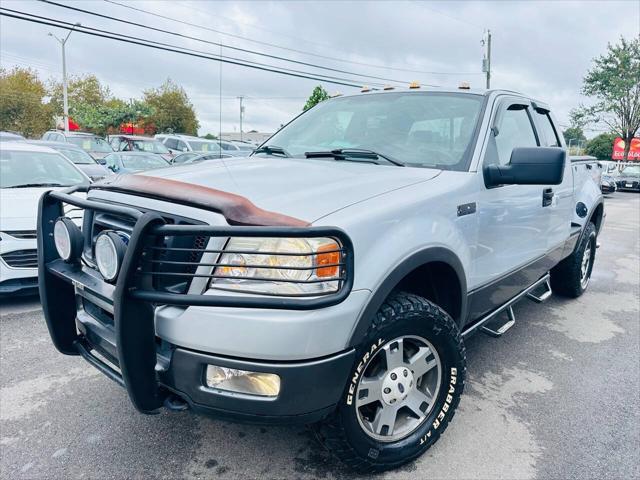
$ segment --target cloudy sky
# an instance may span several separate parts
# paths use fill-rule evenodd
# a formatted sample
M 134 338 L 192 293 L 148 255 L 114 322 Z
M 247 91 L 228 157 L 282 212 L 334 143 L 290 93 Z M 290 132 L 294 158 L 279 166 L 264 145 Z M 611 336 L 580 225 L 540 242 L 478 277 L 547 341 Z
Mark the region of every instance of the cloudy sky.
M 135 10 L 103 0 L 61 2 L 71 6 L 205 40 L 199 41 L 153 31 L 32 0 L 3 0 L 0 6 L 87 26 L 200 51 L 213 56 L 221 54 L 217 43 L 348 72 L 339 73 L 224 48 L 221 55 L 286 68 L 349 79 L 365 85 L 393 82 L 361 77 L 366 75 L 408 83 L 415 80 L 432 86 L 455 87 L 463 80 L 480 89 L 486 84 L 480 67 L 484 49 L 480 42 L 487 28 L 492 31 L 492 87 L 516 90 L 540 98 L 553 106 L 561 124 L 567 124 L 569 109 L 586 100 L 579 95 L 581 80 L 593 57 L 604 52 L 608 42 L 640 35 L 640 1 L 584 1 L 356 2 L 211 2 L 199 0 L 143 1 L 113 0 L 140 10 Z M 239 130 L 238 96 L 245 96 L 244 130 L 272 131 L 298 113 L 314 86 L 320 83 L 330 92 L 350 93 L 358 89 L 314 80 L 295 78 L 165 51 L 74 33 L 67 46 L 68 71 L 74 75 L 93 73 L 122 99 L 140 97 L 143 90 L 157 86 L 170 77 L 185 88 L 197 111 L 201 126 L 199 134 L 219 132 L 221 115 L 223 131 Z M 43 78 L 61 78 L 60 46 L 46 33 L 67 34 L 61 29 L 0 17 L 0 60 L 2 67 L 23 66 L 35 68 Z

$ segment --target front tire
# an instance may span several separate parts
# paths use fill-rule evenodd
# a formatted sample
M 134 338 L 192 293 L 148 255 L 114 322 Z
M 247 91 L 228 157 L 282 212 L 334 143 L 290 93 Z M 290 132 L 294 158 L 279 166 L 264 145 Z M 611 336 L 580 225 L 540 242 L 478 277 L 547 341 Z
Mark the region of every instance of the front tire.
M 597 239 L 596 226 L 589 221 L 581 237 L 580 242 L 572 254 L 561 262 L 551 270 L 551 283 L 553 291 L 563 296 L 574 298 L 581 296 L 586 290 L 589 284 L 595 258 Z
M 460 333 L 453 319 L 440 308 L 422 297 L 406 293 L 398 293 L 386 301 L 377 313 L 365 339 L 356 352 L 357 363 L 353 368 L 343 396 L 335 412 L 314 428 L 318 438 L 333 454 L 350 467 L 362 473 L 378 472 L 398 467 L 422 455 L 441 435 L 453 417 L 463 389 L 466 370 L 466 354 Z

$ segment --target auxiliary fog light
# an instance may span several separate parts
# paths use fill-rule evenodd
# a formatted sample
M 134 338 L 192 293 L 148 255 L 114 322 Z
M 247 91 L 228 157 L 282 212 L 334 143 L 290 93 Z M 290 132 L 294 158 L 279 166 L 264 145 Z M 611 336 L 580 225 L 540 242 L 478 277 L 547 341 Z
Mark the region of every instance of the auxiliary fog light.
M 104 231 L 98 235 L 94 249 L 94 258 L 99 271 L 106 281 L 112 282 L 117 278 L 125 253 L 128 238 L 123 234 L 112 231 Z
M 67 262 L 72 262 L 78 259 L 81 255 L 84 241 L 82 233 L 76 224 L 68 218 L 61 217 L 55 222 L 53 235 L 55 247 L 57 252 L 62 259 Z
M 208 387 L 233 392 L 245 394 L 269 397 L 274 397 L 278 396 L 280 389 L 280 377 L 275 374 L 260 372 L 253 372 L 223 367 L 212 365 L 208 365 L 206 371 L 206 384 Z

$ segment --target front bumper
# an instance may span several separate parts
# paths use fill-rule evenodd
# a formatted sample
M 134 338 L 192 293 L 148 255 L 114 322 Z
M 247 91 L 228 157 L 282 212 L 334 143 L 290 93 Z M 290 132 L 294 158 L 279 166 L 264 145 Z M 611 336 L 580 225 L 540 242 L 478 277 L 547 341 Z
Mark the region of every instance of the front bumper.
M 636 191 L 640 191 L 640 180 L 621 180 L 616 182 L 618 191 L 619 190 Z
M 9 295 L 17 293 L 29 293 L 34 292 L 38 285 L 37 277 L 38 271 L 36 267 L 12 267 L 5 261 L 4 257 L 21 265 L 26 265 L 30 262 L 25 262 L 32 254 L 35 251 L 36 243 L 35 239 L 19 239 L 4 235 L 0 244 L 0 295 Z
M 170 394 L 178 395 L 197 411 L 258 423 L 316 421 L 332 411 L 341 394 L 354 359 L 354 351 L 350 350 L 319 358 L 286 362 L 251 360 L 204 352 L 162 339 L 157 334 L 155 323 L 156 312 L 166 305 L 231 307 L 279 309 L 283 311 L 316 309 L 342 302 L 350 292 L 350 282 L 332 298 L 320 299 L 315 297 L 309 302 L 271 297 L 260 302 L 255 297 L 240 300 L 236 297 L 218 297 L 190 294 L 169 294 L 155 290 L 138 274 L 141 255 L 151 233 L 161 226 L 163 235 L 176 231 L 177 227 L 163 228 L 157 214 L 139 212 L 134 209 L 77 198 L 58 192 L 42 196 L 39 212 L 38 250 L 40 290 L 44 314 L 51 337 L 58 350 L 68 355 L 80 355 L 116 382 L 125 387 L 133 404 L 142 412 L 149 413 L 159 408 Z M 106 283 L 94 269 L 80 263 L 67 263 L 58 258 L 50 235 L 56 218 L 61 215 L 61 200 L 88 209 L 102 210 L 134 217 L 136 222 L 116 285 Z M 269 398 L 223 391 L 206 387 L 204 370 L 210 364 L 249 371 L 275 373 L 281 377 L 281 388 L 277 397 Z M 268 234 L 301 235 L 305 232 L 279 231 L 265 227 L 231 227 L 249 235 L 257 228 L 268 229 Z M 196 226 L 199 232 L 230 234 L 224 227 Z M 317 231 L 326 235 L 342 236 L 341 231 Z M 340 238 L 342 244 L 351 247 L 348 238 Z M 348 269 L 352 269 L 352 256 L 349 252 Z M 90 216 L 85 214 L 85 226 Z M 307 235 L 314 229 L 305 229 Z

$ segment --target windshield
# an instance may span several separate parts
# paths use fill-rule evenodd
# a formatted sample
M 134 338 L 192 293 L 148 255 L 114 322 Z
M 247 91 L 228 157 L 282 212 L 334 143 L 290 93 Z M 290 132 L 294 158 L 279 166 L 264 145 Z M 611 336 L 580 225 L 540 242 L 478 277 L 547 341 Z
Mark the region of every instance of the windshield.
M 93 137 L 81 137 L 67 137 L 68 142 L 74 144 L 78 146 L 84 150 L 90 152 L 112 152 L 113 150 L 107 142 L 102 139 Z
M 61 147 L 57 146 L 53 148 L 61 153 L 69 159 L 75 164 L 94 164 L 96 163 L 92 157 L 87 153 L 84 150 L 71 148 Z
M 433 93 L 399 92 L 338 98 L 323 102 L 297 118 L 272 137 L 266 145 L 281 147 L 293 157 L 304 157 L 305 153 L 341 149 L 367 149 L 398 160 L 409 166 L 420 167 L 433 167 L 455 170 L 466 170 L 472 136 L 480 114 L 484 97 L 480 95 L 451 93 Z
M 206 152 L 219 151 L 221 147 L 217 142 L 209 141 L 191 141 L 190 139 L 189 144 L 193 151 L 200 152 Z
M 169 164 L 161 157 L 153 154 L 147 155 L 121 155 L 121 159 L 124 166 L 126 168 L 137 170 L 145 170 L 165 167 Z
M 255 148 L 249 145 L 235 144 L 235 145 L 239 150 L 246 151 L 253 151 Z
M 17 188 L 31 186 L 69 186 L 87 183 L 87 179 L 71 164 L 61 154 L 23 151 L 0 150 L 0 188 Z
M 624 168 L 621 172 L 621 175 L 629 175 L 636 176 L 640 175 L 640 166 L 634 166 L 628 166 Z
M 133 151 L 142 151 L 151 153 L 164 154 L 169 154 L 170 152 L 164 144 L 157 140 L 134 140 L 131 142 Z

